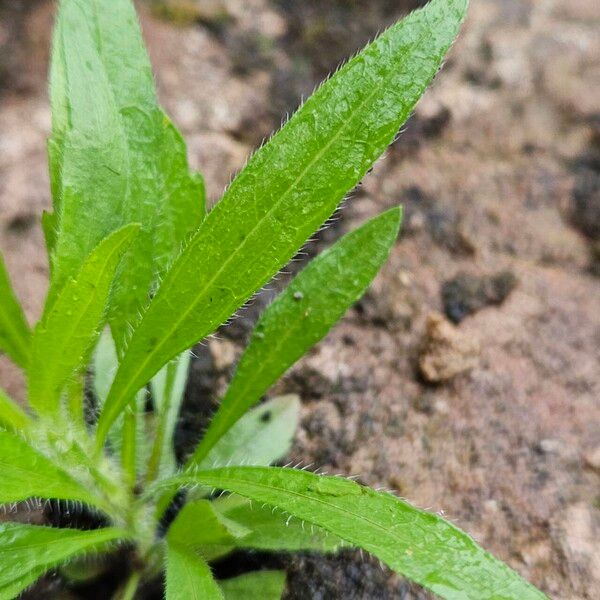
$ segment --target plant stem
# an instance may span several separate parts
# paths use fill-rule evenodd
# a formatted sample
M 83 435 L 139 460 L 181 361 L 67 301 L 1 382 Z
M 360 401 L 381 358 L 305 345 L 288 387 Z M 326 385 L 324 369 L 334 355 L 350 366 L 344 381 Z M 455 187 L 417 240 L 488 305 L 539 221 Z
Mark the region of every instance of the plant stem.
M 129 406 L 124 413 L 123 430 L 123 435 L 121 453 L 122 464 L 129 487 L 131 490 L 135 484 L 136 478 L 136 465 L 137 417 L 136 412 Z
M 67 391 L 67 409 L 70 423 L 82 428 L 85 426 L 84 421 L 84 382 L 82 374 L 77 374 L 74 379 L 67 384 L 66 393 Z
M 117 600 L 134 600 L 141 578 L 141 572 L 136 569 L 130 576 L 122 590 L 117 596 Z
M 165 450 L 165 440 L 167 421 L 173 397 L 173 389 L 177 372 L 178 366 L 176 361 L 171 361 L 166 368 L 166 375 L 162 392 L 162 402 L 159 407 L 155 406 L 155 411 L 158 407 L 157 414 L 157 423 L 155 436 L 146 474 L 146 485 L 152 483 L 159 474 Z

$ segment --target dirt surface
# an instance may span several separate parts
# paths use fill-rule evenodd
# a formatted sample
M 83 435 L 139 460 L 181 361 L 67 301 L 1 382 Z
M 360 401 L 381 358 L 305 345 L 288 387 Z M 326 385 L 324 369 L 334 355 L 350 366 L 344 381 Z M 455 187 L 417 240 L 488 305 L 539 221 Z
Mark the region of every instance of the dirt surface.
M 371 215 L 402 202 L 407 216 L 402 236 L 368 294 L 321 344 L 286 376 L 274 392 L 300 392 L 304 415 L 291 458 L 329 471 L 351 475 L 372 486 L 391 488 L 417 505 L 443 513 L 555 599 L 600 598 L 600 61 L 600 18 L 596 0 L 478 0 L 472 3 L 468 22 L 445 67 L 399 139 L 345 205 L 340 218 L 308 251 L 314 252 Z M 142 7 L 143 23 L 164 104 L 189 141 L 191 164 L 204 172 L 213 202 L 251 151 L 322 77 L 411 4 L 392 2 L 230 0 L 186 2 L 158 1 Z M 0 246 L 29 317 L 39 314 L 48 276 L 39 216 L 50 204 L 44 146 L 50 121 L 44 82 L 53 3 L 44 1 L 0 3 Z M 286 565 L 289 573 L 289 599 L 430 598 L 359 554 L 336 558 L 253 556 L 239 557 L 239 565 Z M 191 423 L 206 419 L 264 299 L 264 294 L 216 339 L 199 348 L 186 407 L 189 416 L 178 434 L 182 453 L 190 442 Z M 427 348 L 444 364 L 444 347 L 469 356 L 468 366 L 432 384 L 418 367 Z M 0 366 L 1 385 L 17 396 L 24 396 L 19 374 L 4 361 Z M 432 333 L 432 320 L 452 338 L 445 347 Z M 444 313 L 457 323 L 455 330 L 439 320 Z

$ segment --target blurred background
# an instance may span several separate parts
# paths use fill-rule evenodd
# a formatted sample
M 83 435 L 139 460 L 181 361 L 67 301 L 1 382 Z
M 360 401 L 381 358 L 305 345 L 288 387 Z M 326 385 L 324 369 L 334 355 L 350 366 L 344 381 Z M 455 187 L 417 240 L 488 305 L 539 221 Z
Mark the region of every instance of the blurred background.
M 472 0 L 468 21 L 445 66 L 399 138 L 308 250 L 310 256 L 368 217 L 401 202 L 405 208 L 404 230 L 386 266 L 368 293 L 329 336 L 285 377 L 275 392 L 298 392 L 303 400 L 303 420 L 291 458 L 333 472 L 358 476 L 363 483 L 390 488 L 419 506 L 443 513 L 551 596 L 562 599 L 600 599 L 600 8 L 596 0 Z M 422 2 L 405 0 L 148 0 L 137 3 L 163 103 L 188 142 L 190 164 L 204 173 L 210 198 L 214 202 L 249 154 L 321 80 L 383 28 Z M 0 0 L 0 247 L 30 319 L 38 317 L 46 288 L 47 266 L 40 224 L 41 211 L 50 206 L 45 144 L 50 125 L 46 80 L 53 0 Z M 349 551 L 338 557 L 251 555 L 242 559 L 245 566 L 282 565 L 289 569 L 289 598 L 320 599 L 430 598 L 369 559 Z M 180 455 L 187 451 L 224 385 L 252 324 L 270 294 L 264 294 L 216 339 L 198 348 L 178 438 Z M 22 399 L 23 382 L 4 360 L 0 364 L 1 386 Z

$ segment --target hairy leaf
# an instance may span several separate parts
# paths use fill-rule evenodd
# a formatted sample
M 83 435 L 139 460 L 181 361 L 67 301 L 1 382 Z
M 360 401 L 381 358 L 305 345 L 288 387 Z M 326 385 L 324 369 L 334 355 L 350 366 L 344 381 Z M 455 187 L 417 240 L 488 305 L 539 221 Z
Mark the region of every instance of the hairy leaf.
M 63 529 L 12 523 L 0 524 L 0 583 L 0 598 L 5 599 L 13 598 L 30 585 L 46 571 L 72 558 L 87 552 L 105 551 L 115 542 L 128 537 L 126 533 L 121 530 L 111 528 L 99 529 L 91 531 L 80 531 L 73 529 Z
M 223 435 L 213 447 L 204 460 L 199 463 L 202 468 L 213 468 L 231 465 L 256 465 L 267 466 L 286 456 L 289 451 L 299 421 L 300 403 L 298 396 L 291 394 L 285 396 L 277 397 L 251 410 L 235 423 L 232 428 Z M 196 464 L 193 456 L 188 465 Z
M 13 432 L 19 432 L 28 428 L 31 423 L 31 418 L 0 388 L 0 427 Z
M 285 571 L 279 571 L 272 570 L 268 571 L 260 571 L 248 573 L 237 577 L 218 582 L 222 590 L 225 600 L 280 600 L 286 585 L 286 575 Z
M 103 442 L 110 425 L 133 396 L 166 362 L 210 333 L 223 322 L 288 261 L 314 231 L 329 217 L 348 190 L 358 182 L 393 139 L 438 69 L 457 32 L 466 10 L 467 0 L 434 0 L 386 31 L 362 52 L 343 67 L 312 96 L 279 133 L 256 153 L 200 227 L 168 272 L 133 335 L 110 392 L 98 429 L 99 443 Z
M 51 76 L 52 132 L 49 148 L 54 214 L 46 216 L 44 226 L 47 242 L 52 251 L 52 290 L 59 290 L 69 278 L 75 276 L 86 256 L 108 234 L 130 222 L 142 223 L 142 231 L 126 255 L 113 295 L 110 322 L 118 349 L 122 347 L 128 326 L 136 320 L 138 311 L 144 306 L 156 278 L 179 251 L 183 241 L 199 226 L 204 214 L 204 188 L 201 178 L 189 173 L 184 142 L 178 131 L 158 106 L 151 69 L 131 0 L 62 0 L 59 6 L 53 43 Z
M 30 343 L 31 333 L 20 305 L 13 291 L 4 261 L 0 254 L 0 351 L 6 352 L 13 361 L 22 368 L 26 368 L 29 360 Z
M 0 431 L 0 503 L 16 502 L 35 497 L 51 499 L 77 500 L 104 508 L 104 503 L 94 495 L 91 483 L 87 485 L 78 482 L 68 473 L 39 451 L 34 449 L 23 439 L 11 433 Z
M 402 212 L 395 208 L 371 220 L 339 241 L 312 261 L 291 283 L 288 287 L 263 313 L 218 410 L 194 455 L 194 461 L 200 463 L 217 441 L 268 389 L 278 378 L 326 334 L 352 303 L 359 299 L 386 259 L 397 236 Z
M 209 567 L 205 560 L 188 548 L 171 543 L 167 543 L 166 558 L 166 600 L 223 600 L 223 595 L 213 577 Z
M 31 571 L 22 577 L 18 577 L 6 585 L 0 586 L 0 600 L 13 600 L 19 596 L 24 591 L 37 581 L 44 573 L 47 570 L 43 568 L 39 568 Z
M 268 551 L 284 550 L 289 551 L 303 551 L 334 552 L 345 545 L 341 539 L 327 531 L 309 524 L 305 524 L 297 519 L 290 519 L 288 515 L 275 510 L 270 507 L 234 495 L 212 501 L 214 509 L 231 521 L 248 529 L 248 533 L 237 539 L 235 545 L 239 548 L 254 549 Z
M 304 471 L 271 467 L 232 467 L 187 474 L 172 479 L 173 483 L 195 483 L 230 491 L 253 500 L 275 506 L 299 519 L 318 525 L 347 541 L 370 552 L 394 570 L 446 599 L 503 600 L 539 600 L 546 597 L 508 567 L 478 546 L 468 535 L 438 516 L 416 508 L 388 493 L 381 493 L 342 478 L 320 476 Z
M 73 373 L 86 367 L 91 353 L 104 324 L 103 319 L 114 276 L 121 257 L 139 230 L 139 225 L 130 224 L 113 233 L 101 242 L 84 262 L 76 278 L 68 281 L 35 328 L 32 341 L 31 360 L 28 376 L 29 402 L 41 414 L 56 414 L 62 389 Z

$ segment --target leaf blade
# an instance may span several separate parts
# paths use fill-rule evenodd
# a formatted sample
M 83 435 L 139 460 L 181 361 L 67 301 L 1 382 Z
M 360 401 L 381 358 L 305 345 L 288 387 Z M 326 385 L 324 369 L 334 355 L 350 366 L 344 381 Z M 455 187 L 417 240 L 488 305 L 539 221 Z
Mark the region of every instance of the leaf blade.
M 223 600 L 223 596 L 213 576 L 207 563 L 199 556 L 189 549 L 167 542 L 166 559 L 166 600 Z
M 228 519 L 248 529 L 248 534 L 236 540 L 235 545 L 240 548 L 269 551 L 314 551 L 322 553 L 331 553 L 335 552 L 346 544 L 338 537 L 317 527 L 307 526 L 295 519 L 289 519 L 288 515 L 274 512 L 271 507 L 266 507 L 237 496 L 231 496 L 213 501 L 214 508 Z
M 31 586 L 44 574 L 45 571 L 42 567 L 41 569 L 33 570 L 29 572 L 25 575 L 14 580 L 9 584 L 0 587 L 0 600 L 12 600 L 18 597 L 22 592 L 26 590 Z
M 48 307 L 33 333 L 30 368 L 28 374 L 29 402 L 40 414 L 55 415 L 58 409 L 61 391 L 72 373 L 85 367 L 104 323 L 103 318 L 115 273 L 120 260 L 128 245 L 139 230 L 139 225 L 131 224 L 116 231 L 99 243 L 86 260 L 76 278 L 69 281 Z M 51 361 L 46 358 L 50 356 L 55 358 Z
M 179 483 L 188 481 L 230 491 L 257 501 L 279 507 L 297 518 L 311 522 L 372 553 L 394 570 L 447 599 L 498 600 L 540 600 L 547 597 L 521 578 L 517 573 L 478 546 L 468 535 L 440 517 L 416 508 L 388 493 L 380 493 L 342 478 L 319 476 L 308 472 L 270 467 L 236 467 L 199 472 L 179 477 Z
M 0 387 L 0 426 L 14 433 L 25 431 L 31 424 L 31 419 Z
M 236 540 L 247 535 L 251 531 L 239 523 L 231 521 L 217 512 L 212 502 L 202 499 L 187 503 L 178 514 L 167 533 L 167 539 L 170 543 L 201 554 L 205 560 L 211 561 L 227 553 L 236 546 Z
M 0 503 L 7 503 L 23 501 L 35 497 L 50 499 L 73 500 L 104 508 L 104 503 L 91 491 L 95 488 L 90 481 L 88 486 L 80 483 L 44 454 L 30 446 L 25 440 L 11 433 L 4 431 L 0 431 L 0 464 L 2 475 L 0 479 Z
M 249 572 L 241 576 L 218 582 L 223 592 L 225 600 L 280 600 L 285 589 L 286 581 L 286 575 L 285 571 L 270 570 L 266 571 Z
M 20 304 L 12 288 L 7 270 L 3 259 L 0 254 L 0 350 L 5 352 L 19 367 L 26 368 L 28 363 L 31 337 L 31 332 L 24 315 Z
M 257 324 L 219 408 L 192 459 L 196 463 L 200 463 L 230 428 L 268 389 L 279 377 L 321 339 L 343 315 L 349 306 L 360 298 L 385 261 L 397 236 L 401 219 L 401 209 L 394 208 L 375 218 L 348 234 L 313 260 L 290 284 L 263 313 Z
M 125 539 L 129 536 L 121 530 L 112 528 L 84 531 L 11 523 L 0 524 L 0 561 L 3 567 L 0 573 L 0 594 L 7 594 L 3 597 L 15 597 L 8 594 L 17 594 L 30 585 L 45 571 L 55 567 L 75 556 L 86 552 L 106 550 L 111 544 L 121 539 Z
M 185 147 L 182 137 L 158 105 L 150 63 L 143 42 L 135 10 L 130 0 L 63 0 L 59 6 L 55 29 L 51 74 L 52 134 L 49 147 L 54 213 L 46 218 L 45 226 L 52 251 L 53 288 L 58 289 L 76 273 L 87 254 L 109 233 L 132 221 L 143 223 L 142 233 L 128 251 L 113 293 L 110 320 L 119 352 L 123 345 L 128 325 L 137 319 L 137 313 L 145 304 L 155 279 L 179 250 L 181 245 L 200 223 L 204 215 L 204 187 L 201 178 L 189 172 Z
M 289 451 L 299 421 L 300 411 L 300 400 L 298 396 L 291 394 L 274 398 L 251 410 L 238 420 L 217 442 L 205 458 L 199 464 L 192 460 L 188 462 L 188 467 L 196 463 L 201 468 L 213 468 L 230 465 L 249 465 L 267 466 L 285 457 Z
M 437 70 L 463 19 L 467 0 L 435 0 L 389 29 L 320 88 L 278 133 L 256 153 L 200 227 L 168 272 L 134 333 L 101 417 L 98 435 L 101 444 L 110 425 L 137 389 L 143 385 L 171 358 L 211 332 L 222 323 L 289 260 L 310 235 L 330 216 L 347 191 L 357 183 L 392 140 Z M 199 291 L 196 281 L 203 281 Z

